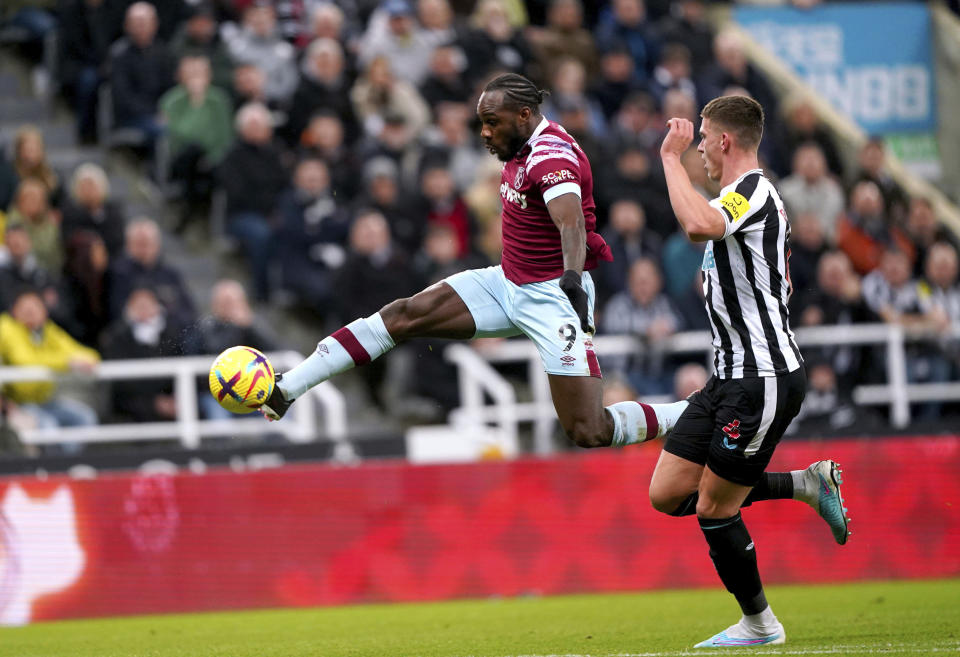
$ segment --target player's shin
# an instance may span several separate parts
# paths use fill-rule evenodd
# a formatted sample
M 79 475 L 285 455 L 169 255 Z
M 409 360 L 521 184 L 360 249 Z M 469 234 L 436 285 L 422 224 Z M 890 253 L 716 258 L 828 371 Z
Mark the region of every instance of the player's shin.
M 741 622 L 758 633 L 770 633 L 776 630 L 777 622 L 766 600 L 759 574 L 754 544 L 739 512 L 734 517 L 721 519 L 699 518 L 699 523 L 710 549 L 710 556 L 723 583 L 729 592 L 734 595 L 742 609 L 744 618 Z
M 665 436 L 674 426 L 682 413 L 689 404 L 685 400 L 667 404 L 648 404 L 629 401 L 616 403 L 605 408 L 614 419 L 614 434 L 612 438 L 612 446 L 623 446 Z
M 379 357 L 394 347 L 395 343 L 386 328 L 380 314 L 377 313 L 366 318 L 361 318 L 336 331 L 321 341 L 312 355 L 288 372 L 284 373 L 278 385 L 286 399 L 291 400 L 295 399 L 314 386 L 342 372 L 367 363 Z

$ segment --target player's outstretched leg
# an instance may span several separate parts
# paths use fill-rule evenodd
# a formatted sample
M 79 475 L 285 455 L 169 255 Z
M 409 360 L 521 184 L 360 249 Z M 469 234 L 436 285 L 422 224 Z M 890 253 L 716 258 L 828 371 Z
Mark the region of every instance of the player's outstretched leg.
M 666 436 L 672 429 L 683 412 L 689 404 L 685 399 L 677 402 L 662 404 L 649 404 L 632 401 L 619 402 L 605 408 L 613 418 L 614 428 L 611 445 L 616 446 L 624 446 Z
M 471 312 L 450 285 L 440 282 L 409 298 L 398 299 L 371 316 L 355 320 L 322 340 L 311 355 L 293 369 L 278 376 L 274 391 L 260 409 L 268 419 L 277 420 L 283 416 L 294 400 L 311 388 L 332 377 L 355 367 L 364 365 L 381 356 L 403 341 L 415 337 L 427 337 L 467 339 L 475 335 L 476 329 Z
M 311 388 L 328 379 L 349 369 L 366 364 L 387 352 L 395 346 L 395 342 L 388 331 L 379 312 L 368 317 L 355 320 L 322 340 L 313 354 L 291 370 L 278 376 L 274 391 L 261 408 L 265 416 L 273 420 L 278 420 L 283 416 L 294 400 Z
M 842 471 L 837 463 L 831 460 L 824 460 L 813 463 L 806 469 L 787 472 L 765 472 L 741 506 L 746 507 L 755 502 L 779 499 L 793 499 L 807 503 L 826 521 L 837 544 L 844 545 L 851 533 L 848 527 L 850 521 L 841 495 Z M 652 487 L 652 502 L 657 509 L 674 516 L 694 515 L 699 495 L 695 490 L 677 505 L 675 495 L 659 490 L 654 492 Z
M 602 380 L 594 376 L 571 376 L 548 374 L 554 406 L 562 427 L 569 438 L 578 446 L 586 448 L 627 445 L 646 441 L 668 433 L 687 405 L 687 401 L 652 405 L 631 401 L 617 403 L 607 407 L 602 406 Z
M 791 473 L 794 483 L 794 498 L 806 502 L 827 522 L 837 543 L 843 546 L 851 533 L 848 527 L 849 520 L 840 489 L 842 482 L 842 470 L 837 462 L 830 460 L 821 460 L 810 465 L 804 470 L 798 470 Z

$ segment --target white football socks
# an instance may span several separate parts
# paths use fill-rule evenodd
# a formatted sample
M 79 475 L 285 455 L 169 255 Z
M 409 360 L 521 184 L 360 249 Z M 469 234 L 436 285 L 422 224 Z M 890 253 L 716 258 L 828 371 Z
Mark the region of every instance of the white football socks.
M 623 446 L 665 436 L 673 427 L 689 403 L 685 400 L 667 404 L 648 404 L 631 401 L 619 402 L 605 408 L 613 417 L 614 425 L 613 446 Z
M 358 319 L 323 339 L 318 345 L 314 353 L 292 369 L 284 373 L 278 385 L 285 399 L 294 400 L 311 388 L 339 373 L 367 363 L 382 355 L 394 347 L 395 343 L 389 334 L 379 313 Z
M 764 610 L 756 614 L 748 615 L 743 615 L 740 624 L 743 629 L 749 632 L 754 636 L 768 636 L 778 631 L 779 623 L 769 604 Z
M 809 477 L 806 476 L 807 470 L 804 469 L 800 470 L 793 470 L 790 472 L 793 482 L 794 491 L 792 499 L 804 501 L 808 503 L 816 499 L 817 493 L 817 482 L 811 482 Z

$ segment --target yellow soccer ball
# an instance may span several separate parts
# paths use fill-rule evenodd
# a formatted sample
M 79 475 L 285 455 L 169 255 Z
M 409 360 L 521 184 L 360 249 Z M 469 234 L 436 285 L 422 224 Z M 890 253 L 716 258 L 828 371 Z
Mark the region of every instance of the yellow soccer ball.
M 234 413 L 247 414 L 256 410 L 270 397 L 275 384 L 275 374 L 272 366 L 264 354 L 256 349 L 244 346 L 235 346 L 224 351 L 216 358 L 211 367 L 209 377 L 209 386 L 211 393 L 221 406 Z

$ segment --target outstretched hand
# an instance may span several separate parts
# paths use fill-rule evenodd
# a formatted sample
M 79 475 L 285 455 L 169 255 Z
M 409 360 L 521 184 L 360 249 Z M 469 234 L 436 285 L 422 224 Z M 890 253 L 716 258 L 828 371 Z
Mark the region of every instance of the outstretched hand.
M 660 151 L 662 156 L 672 154 L 680 157 L 685 152 L 692 142 L 694 138 L 694 127 L 692 122 L 686 119 L 680 118 L 672 118 L 667 121 L 668 131 L 661 145 Z
M 590 326 L 588 314 L 589 301 L 588 296 L 581 284 L 581 276 L 576 271 L 570 270 L 566 270 L 558 283 L 560 288 L 567 296 L 580 320 L 581 330 L 586 334 L 590 334 L 594 333 L 594 327 Z

